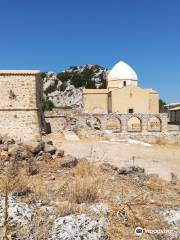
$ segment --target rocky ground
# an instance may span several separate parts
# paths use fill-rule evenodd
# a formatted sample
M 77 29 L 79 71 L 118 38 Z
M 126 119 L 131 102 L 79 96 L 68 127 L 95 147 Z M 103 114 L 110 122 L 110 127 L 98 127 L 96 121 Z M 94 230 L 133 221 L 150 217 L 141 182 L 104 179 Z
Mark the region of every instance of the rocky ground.
M 141 239 L 178 239 L 180 227 L 180 181 L 175 176 L 168 182 L 153 174 L 146 174 L 144 169 L 134 165 L 128 167 L 120 168 L 105 162 L 101 164 L 97 165 L 88 161 L 84 158 L 64 154 L 64 150 L 62 146 L 55 147 L 53 143 L 47 139 L 43 142 L 35 143 L 28 145 L 16 142 L 12 139 L 6 138 L 1 138 L 0 143 L 0 190 L 1 194 L 0 201 L 0 218 L 1 236 L 5 228 L 10 239 L 42 239 L 83 240 L 130 239 L 139 239 L 139 237 L 135 232 L 135 228 L 140 227 L 147 230 L 141 235 Z M 154 230 L 165 230 L 169 230 L 163 233 Z M 6 204 L 6 196 L 8 196 L 8 201 Z M 137 234 L 141 234 L 139 229 Z

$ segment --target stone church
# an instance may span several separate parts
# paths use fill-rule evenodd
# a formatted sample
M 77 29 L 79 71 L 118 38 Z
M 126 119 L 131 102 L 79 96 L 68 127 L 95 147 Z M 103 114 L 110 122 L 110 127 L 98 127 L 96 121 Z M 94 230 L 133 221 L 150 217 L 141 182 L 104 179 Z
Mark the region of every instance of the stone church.
M 138 86 L 138 78 L 136 73 L 129 65 L 122 61 L 120 61 L 114 66 L 107 76 L 107 89 L 83 89 L 83 97 L 84 111 L 85 113 L 94 114 L 116 113 L 127 114 L 154 114 L 159 113 L 159 95 L 156 91 L 151 88 L 142 88 Z

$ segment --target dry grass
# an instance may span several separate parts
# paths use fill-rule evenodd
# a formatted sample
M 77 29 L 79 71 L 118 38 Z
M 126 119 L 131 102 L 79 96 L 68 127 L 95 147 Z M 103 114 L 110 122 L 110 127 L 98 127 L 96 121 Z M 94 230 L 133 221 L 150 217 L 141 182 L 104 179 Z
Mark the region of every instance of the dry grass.
M 72 202 L 79 204 L 82 203 L 90 203 L 95 202 L 98 200 L 99 196 L 99 191 L 101 186 L 102 180 L 102 178 L 99 173 L 99 169 L 96 167 L 91 163 L 84 159 L 85 160 L 81 160 L 77 167 L 74 169 L 73 174 L 73 179 L 71 183 L 69 185 L 68 193 L 69 201 Z
M 161 138 L 157 138 L 156 142 L 154 143 L 162 146 L 167 145 L 167 141 L 166 140 Z
M 82 213 L 89 214 L 88 210 L 90 205 L 96 202 L 108 203 L 108 212 L 107 216 L 109 224 L 106 233 L 109 240 L 115 240 L 138 239 L 134 232 L 135 227 L 140 226 L 152 229 L 162 229 L 167 227 L 158 216 L 158 209 L 163 207 L 165 208 L 171 204 L 171 208 L 179 205 L 178 198 L 179 200 L 180 183 L 172 184 L 162 180 L 154 176 L 143 175 L 140 179 L 133 175 L 122 176 L 117 173 L 117 168 L 113 166 L 106 164 L 99 166 L 82 159 L 76 167 L 66 169 L 62 168 L 58 158 L 48 162 L 40 163 L 39 168 L 39 172 L 35 175 L 31 175 L 22 167 L 21 171 L 17 173 L 16 169 L 9 171 L 11 178 L 10 185 L 5 184 L 9 189 L 8 191 L 14 190 L 13 184 L 16 183 L 16 190 L 21 192 L 30 190 L 34 194 L 28 196 L 30 201 L 29 204 L 36 208 L 37 214 L 31 223 L 24 228 L 24 233 L 18 234 L 25 237 L 21 239 L 34 239 L 41 240 L 46 238 L 51 232 L 53 219 L 50 217 L 61 217 L 69 215 Z M 43 215 L 33 202 L 33 196 L 37 197 L 37 199 L 49 204 L 51 201 L 56 202 L 53 214 L 47 215 Z M 144 235 L 142 239 L 151 240 L 150 236 Z M 6 174 L 0 174 L 1 180 L 5 180 Z M 77 204 L 85 203 L 83 208 Z M 27 202 L 26 197 L 19 199 Z M 54 180 L 49 179 L 50 176 L 55 176 Z M 116 200 L 118 196 L 120 200 L 117 205 Z M 100 217 L 91 213 L 92 217 Z
M 74 180 L 69 187 L 69 201 L 72 202 L 79 204 L 84 203 L 89 203 L 96 202 L 98 199 L 98 195 L 99 185 L 98 183 L 99 179 L 94 179 L 94 178 L 89 176 L 84 178 L 77 176 Z
M 91 177 L 95 177 L 99 176 L 99 171 L 98 167 L 93 164 L 86 159 L 81 159 L 79 163 L 75 169 L 73 170 L 73 174 L 75 177 L 78 176 L 83 178 L 91 176 Z
M 56 213 L 57 217 L 63 217 L 68 215 L 75 214 L 79 213 L 80 210 L 78 205 L 74 203 L 71 203 L 67 201 L 68 202 L 64 202 L 63 204 L 63 201 L 59 207 L 58 205 L 58 210 L 57 208 L 55 215 Z

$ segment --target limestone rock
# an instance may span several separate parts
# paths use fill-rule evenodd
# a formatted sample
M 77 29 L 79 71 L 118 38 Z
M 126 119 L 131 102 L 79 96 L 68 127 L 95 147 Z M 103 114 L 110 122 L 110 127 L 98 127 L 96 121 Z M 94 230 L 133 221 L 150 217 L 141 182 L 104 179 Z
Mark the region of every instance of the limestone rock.
M 8 144 L 4 143 L 6 144 L 1 144 L 0 146 L 0 150 L 7 151 L 8 151 Z
M 161 210 L 160 212 L 164 219 L 168 224 L 172 224 L 180 227 L 180 208 L 176 209 L 166 210 Z
M 75 167 L 78 163 L 78 159 L 70 155 L 67 155 L 65 159 L 64 158 L 61 164 L 61 167 L 66 168 L 70 168 Z
M 142 168 L 137 166 L 131 166 L 127 167 L 124 167 L 118 170 L 118 173 L 121 175 L 136 174 L 142 174 L 146 171 Z
M 102 214 L 107 215 L 108 211 L 108 205 L 104 203 L 96 203 L 98 204 L 94 204 L 90 207 L 90 211 L 93 213 L 98 214 Z
M 64 155 L 64 150 L 62 149 L 58 149 L 56 153 L 57 156 L 59 157 L 63 157 Z
M 42 141 L 38 142 L 33 142 L 29 144 L 30 146 L 31 151 L 33 154 L 37 154 L 43 150 L 45 143 Z
M 32 154 L 25 146 L 16 144 L 10 144 L 8 147 L 8 152 L 9 156 L 16 158 L 14 159 L 20 161 L 28 159 L 30 157 L 31 157 Z
M 12 138 L 8 136 L 3 136 L 1 140 L 2 140 L 2 143 L 13 144 L 15 144 L 15 140 Z
M 55 154 L 56 150 L 56 147 L 47 143 L 45 143 L 44 148 L 44 152 L 46 153 Z
M 9 220 L 10 226 L 15 226 L 19 225 L 21 226 L 27 224 L 30 220 L 31 222 L 33 215 L 34 217 L 34 212 L 27 204 L 23 204 L 17 203 L 15 197 L 14 197 L 11 195 L 9 195 L 8 202 L 9 206 L 8 210 L 9 216 Z M 0 226 L 4 225 L 3 224 L 3 210 L 4 200 L 1 194 L 0 196 Z
M 8 147 L 8 154 L 12 156 L 13 155 L 17 154 L 18 151 L 20 151 L 20 146 L 16 144 L 9 144 Z
M 53 228 L 52 240 L 80 240 L 82 239 L 87 240 L 105 240 L 104 231 L 104 230 L 106 226 L 106 222 L 103 220 L 94 220 L 90 218 L 83 214 L 81 215 L 71 215 L 63 217 L 61 217 L 55 220 Z

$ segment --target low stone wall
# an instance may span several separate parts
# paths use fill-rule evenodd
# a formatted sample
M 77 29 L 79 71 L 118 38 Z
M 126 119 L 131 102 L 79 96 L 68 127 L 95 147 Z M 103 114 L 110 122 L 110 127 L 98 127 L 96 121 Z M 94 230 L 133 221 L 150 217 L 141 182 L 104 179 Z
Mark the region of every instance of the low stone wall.
M 153 143 L 166 144 L 180 144 L 180 131 L 168 131 L 168 118 L 167 114 L 161 113 L 163 114 L 107 114 L 95 115 L 83 114 L 85 115 L 79 114 L 70 116 L 65 114 L 54 114 L 46 114 L 46 122 L 48 122 L 51 127 L 51 132 L 63 130 L 67 128 L 72 130 L 76 125 L 81 130 L 84 135 L 88 137 L 88 134 L 94 135 L 105 136 L 110 136 L 119 139 L 135 139 L 143 141 Z M 133 117 L 137 117 L 141 122 L 141 132 L 128 132 L 128 121 Z M 161 125 L 160 127 L 160 131 L 148 131 L 148 120 L 154 117 L 157 117 L 160 121 Z M 110 130 L 111 129 L 107 129 L 107 123 L 109 120 L 111 124 L 115 121 L 118 128 Z
M 80 114 L 69 116 L 71 115 L 61 114 L 51 114 L 53 113 L 47 114 L 47 112 L 45 117 L 47 122 L 51 124 L 52 131 L 56 131 L 65 128 L 69 126 L 69 128 L 72 122 L 74 127 L 74 123 L 75 123 L 84 127 L 92 127 L 93 129 L 93 126 L 89 126 L 90 121 L 91 122 L 98 123 L 98 128 L 102 130 L 109 129 L 109 127 L 111 127 L 115 130 L 122 133 L 127 133 L 131 131 L 128 129 L 129 121 L 132 119 L 136 121 L 139 121 L 139 127 L 138 132 L 142 132 L 144 133 L 152 131 L 157 132 L 167 132 L 168 130 L 168 116 L 166 113 L 154 114 L 96 114 L 92 115 L 88 114 Z M 151 131 L 148 127 L 148 124 L 150 120 L 156 118 L 159 123 L 159 128 L 151 129 Z

